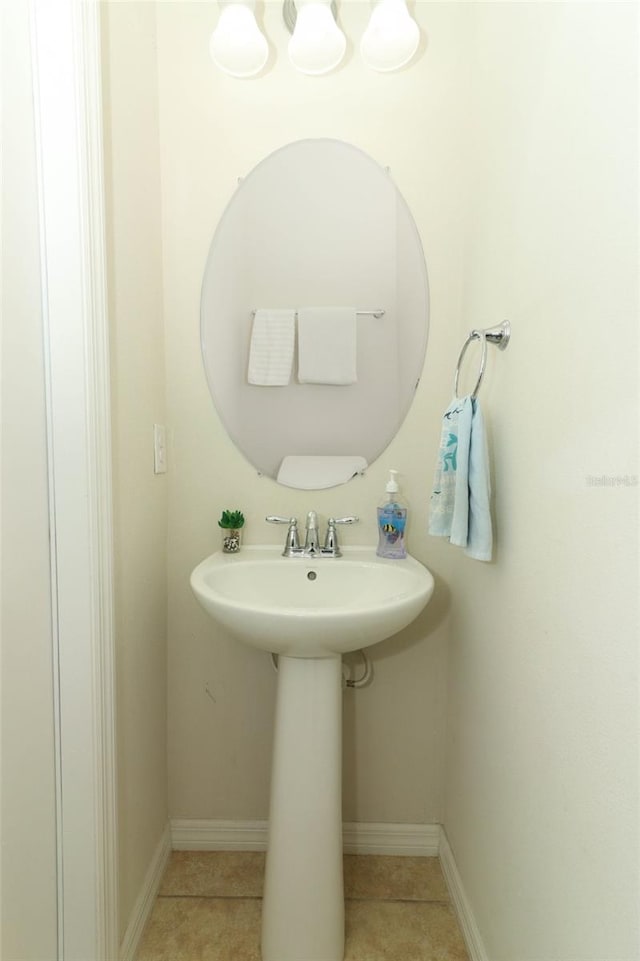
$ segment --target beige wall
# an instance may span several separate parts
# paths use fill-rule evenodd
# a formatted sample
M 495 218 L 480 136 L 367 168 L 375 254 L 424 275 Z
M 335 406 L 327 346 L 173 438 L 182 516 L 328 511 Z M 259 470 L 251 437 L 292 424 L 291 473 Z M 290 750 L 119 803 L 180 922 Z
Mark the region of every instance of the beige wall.
M 159 164 L 154 3 L 114 3 L 103 7 L 105 145 L 111 335 L 115 562 L 115 612 L 117 711 L 120 934 L 122 938 L 151 860 L 165 829 L 167 818 L 166 711 L 166 537 L 167 515 L 166 475 L 153 475 L 153 423 L 165 424 L 164 340 L 163 335 Z
M 2 829 L 0 955 L 9 961 L 45 961 L 57 957 L 56 821 L 49 540 L 49 522 L 39 244 L 38 199 L 35 155 L 29 20 L 27 5 L 6 4 L 2 12 L 2 86 L 12 94 L 4 99 L 2 121 L 2 460 L 1 676 L 2 680 L 1 807 L 0 818 Z
M 218 547 L 217 517 L 223 507 L 241 507 L 247 516 L 246 537 L 250 542 L 270 542 L 282 535 L 263 522 L 266 513 L 303 515 L 312 507 L 323 516 L 358 512 L 362 523 L 344 536 L 351 542 L 375 543 L 375 509 L 391 466 L 401 470 L 412 513 L 409 541 L 412 552 L 431 567 L 438 578 L 437 597 L 410 631 L 371 650 L 376 680 L 370 688 L 345 694 L 345 770 L 344 815 L 347 820 L 419 823 L 439 821 L 441 813 L 445 651 L 450 555 L 447 546 L 426 537 L 426 513 L 442 408 L 450 398 L 454 356 L 458 349 L 464 172 L 468 165 L 460 150 L 461 99 L 466 88 L 464 12 L 458 5 L 418 4 L 429 40 L 428 53 L 409 71 L 385 77 L 366 71 L 356 55 L 337 73 L 317 80 L 296 74 L 283 56 L 259 82 L 238 82 L 219 73 L 210 62 L 207 46 L 217 15 L 208 3 L 171 3 L 158 6 L 158 33 L 168 407 L 172 436 L 169 488 L 169 745 L 170 813 L 177 818 L 266 818 L 275 678 L 269 657 L 233 642 L 199 609 L 188 587 L 191 568 Z M 363 479 L 330 491 L 303 493 L 284 488 L 258 476 L 226 438 L 207 392 L 199 345 L 199 300 L 203 269 L 215 226 L 240 178 L 271 151 L 289 141 L 318 136 L 342 138 L 367 151 L 390 171 L 414 214 L 424 245 L 430 274 L 432 325 L 425 374 L 409 418 L 391 446 Z M 364 4 L 344 3 L 340 14 L 351 37 L 363 31 L 367 12 Z M 279 4 L 265 4 L 265 29 L 282 50 L 286 42 Z
M 515 331 L 507 353 L 494 359 L 482 396 L 492 439 L 498 546 L 495 563 L 485 567 L 460 557 L 452 577 L 451 667 L 445 827 L 491 961 L 555 959 L 636 961 L 638 957 L 638 683 L 638 303 L 637 6 L 629 4 L 476 4 L 470 144 L 475 185 L 470 240 L 465 269 L 465 313 L 481 322 L 508 315 Z M 623 486 L 591 486 L 589 478 L 605 475 Z

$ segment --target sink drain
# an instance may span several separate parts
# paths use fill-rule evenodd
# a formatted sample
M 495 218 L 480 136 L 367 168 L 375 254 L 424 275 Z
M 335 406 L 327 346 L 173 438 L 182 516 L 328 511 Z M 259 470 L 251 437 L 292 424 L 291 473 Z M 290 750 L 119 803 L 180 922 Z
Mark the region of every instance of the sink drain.
M 311 581 L 314 581 L 317 577 L 317 572 L 312 570 L 307 572 L 307 579 Z

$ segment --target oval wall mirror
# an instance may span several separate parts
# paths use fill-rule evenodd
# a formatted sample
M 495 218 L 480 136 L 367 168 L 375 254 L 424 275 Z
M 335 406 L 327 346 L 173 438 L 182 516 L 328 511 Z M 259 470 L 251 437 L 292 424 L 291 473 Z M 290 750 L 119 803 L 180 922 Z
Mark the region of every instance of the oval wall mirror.
M 231 439 L 257 471 L 292 487 L 317 489 L 342 483 L 371 464 L 391 442 L 408 412 L 423 369 L 428 330 L 428 279 L 423 250 L 413 217 L 387 171 L 359 148 L 331 139 L 308 139 L 288 144 L 265 158 L 239 184 L 215 231 L 204 273 L 201 303 L 201 346 L 208 385 L 217 411 Z

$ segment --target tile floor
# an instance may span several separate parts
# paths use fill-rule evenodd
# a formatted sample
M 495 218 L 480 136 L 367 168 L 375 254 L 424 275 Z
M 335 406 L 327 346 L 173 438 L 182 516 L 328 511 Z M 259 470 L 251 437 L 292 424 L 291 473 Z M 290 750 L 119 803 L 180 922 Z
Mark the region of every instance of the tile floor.
M 248 852 L 173 852 L 149 921 L 145 929 L 135 961 L 260 961 L 260 919 L 264 854 Z M 346 938 L 345 961 L 469 961 L 451 905 L 438 858 L 345 855 L 344 864 L 346 910 Z

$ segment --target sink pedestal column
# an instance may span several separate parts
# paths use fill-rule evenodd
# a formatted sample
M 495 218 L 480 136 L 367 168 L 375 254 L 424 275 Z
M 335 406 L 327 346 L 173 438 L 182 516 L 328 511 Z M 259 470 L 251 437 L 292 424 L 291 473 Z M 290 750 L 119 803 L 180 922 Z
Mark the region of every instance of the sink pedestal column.
M 340 656 L 321 658 L 297 658 L 280 655 L 272 769 L 269 831 L 262 919 L 262 961 L 344 961 L 344 915 L 341 790 L 342 744 L 342 665 Z

